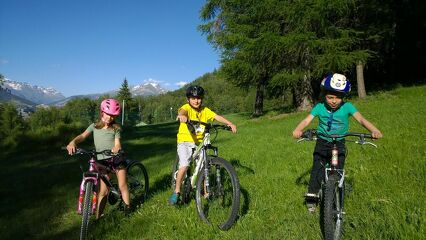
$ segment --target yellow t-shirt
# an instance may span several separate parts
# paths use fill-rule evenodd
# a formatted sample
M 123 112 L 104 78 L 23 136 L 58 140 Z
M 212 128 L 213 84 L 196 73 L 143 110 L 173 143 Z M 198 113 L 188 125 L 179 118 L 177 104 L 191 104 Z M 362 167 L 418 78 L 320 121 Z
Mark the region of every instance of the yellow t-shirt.
M 198 111 L 193 108 L 187 103 L 187 104 L 183 105 L 178 111 L 178 112 L 182 109 L 186 110 L 188 113 L 189 120 L 191 120 L 208 123 L 209 121 L 213 121 L 216 115 L 216 113 L 206 107 L 201 107 L 200 111 Z M 177 136 L 177 143 L 186 142 L 193 142 L 198 145 L 203 138 L 204 134 L 204 132 L 197 133 L 196 135 L 192 135 L 189 131 L 186 123 L 180 123 L 180 124 Z

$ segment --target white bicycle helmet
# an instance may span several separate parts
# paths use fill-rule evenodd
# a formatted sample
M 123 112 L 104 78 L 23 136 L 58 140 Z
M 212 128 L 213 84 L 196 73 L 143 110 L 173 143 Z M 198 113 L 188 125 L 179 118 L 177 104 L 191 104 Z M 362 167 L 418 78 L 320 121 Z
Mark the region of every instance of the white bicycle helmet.
M 349 81 L 350 80 L 347 80 L 345 76 L 341 74 L 336 73 L 334 74 L 329 75 L 322 80 L 321 84 L 321 88 L 322 88 L 329 91 L 342 93 L 346 94 L 350 92 L 351 90 L 351 85 Z

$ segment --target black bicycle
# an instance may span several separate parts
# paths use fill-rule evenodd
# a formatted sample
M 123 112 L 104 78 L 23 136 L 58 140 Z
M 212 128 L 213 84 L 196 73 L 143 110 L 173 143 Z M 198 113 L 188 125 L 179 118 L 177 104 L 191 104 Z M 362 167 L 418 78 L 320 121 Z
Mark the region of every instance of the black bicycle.
M 314 201 L 319 201 L 321 205 L 321 214 L 320 214 L 324 237 L 327 240 L 334 240 L 341 239 L 343 230 L 344 206 L 345 182 L 345 170 L 339 168 L 338 159 L 338 155 L 339 153 L 337 145 L 338 138 L 339 139 L 345 138 L 347 142 L 353 142 L 362 145 L 369 145 L 377 148 L 377 145 L 371 142 L 366 141 L 365 138 L 372 139 L 374 138 L 369 134 L 352 132 L 345 134 L 336 134 L 328 135 L 319 133 L 313 129 L 309 129 L 302 134 L 302 138 L 297 142 L 308 141 L 316 141 L 319 135 L 332 139 L 333 146 L 331 150 L 331 158 L 327 162 L 323 163 L 325 173 L 322 182 L 322 186 L 319 193 L 319 199 L 311 199 Z M 356 137 L 359 139 L 354 141 L 346 139 L 348 137 Z
M 96 214 L 98 198 L 97 199 L 100 185 L 100 180 L 104 181 L 108 188 L 108 192 L 107 199 L 109 204 L 114 205 L 121 199 L 121 204 L 123 204 L 117 182 L 115 178 L 110 179 L 108 175 L 114 172 L 118 166 L 117 164 L 124 164 L 127 171 L 126 178 L 129 190 L 131 204 L 134 207 L 144 202 L 147 196 L 149 189 L 149 181 L 147 172 L 143 164 L 128 159 L 124 159 L 124 152 L 120 151 L 119 153 L 115 154 L 108 150 L 97 152 L 94 150 L 88 151 L 77 147 L 75 154 L 88 156 L 89 169 L 85 172 L 81 166 L 83 173 L 83 177 L 80 186 L 79 198 L 77 212 L 82 215 L 82 222 L 80 230 L 80 239 L 87 239 L 90 217 Z M 109 159 L 100 161 L 96 159 L 98 154 L 103 154 L 107 156 L 112 156 Z M 66 151 L 66 146 L 61 148 Z
M 183 179 L 181 190 L 182 203 L 188 203 L 193 196 L 195 189 L 195 196 L 198 215 L 204 221 L 209 224 L 217 225 L 222 230 L 228 230 L 233 224 L 237 217 L 240 205 L 240 186 L 237 174 L 234 168 L 229 162 L 222 158 L 218 157 L 218 148 L 211 144 L 211 132 L 217 132 L 218 129 L 231 130 L 228 126 L 217 124 L 212 124 L 195 121 L 191 121 L 187 123 L 191 128 L 196 129 L 202 128 L 204 132 L 204 137 L 202 141 L 193 151 L 191 163 Z M 176 178 L 178 170 L 179 159 L 177 157 L 173 164 L 172 173 L 172 188 L 174 191 L 176 184 Z

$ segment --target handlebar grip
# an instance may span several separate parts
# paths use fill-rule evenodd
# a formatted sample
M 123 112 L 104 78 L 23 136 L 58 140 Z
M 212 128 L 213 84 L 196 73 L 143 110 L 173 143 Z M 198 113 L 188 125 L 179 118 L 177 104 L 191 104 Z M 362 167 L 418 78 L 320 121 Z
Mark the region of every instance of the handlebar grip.
M 304 131 L 301 136 L 302 138 L 306 138 L 311 139 L 316 135 L 316 130 L 314 129 L 309 129 L 305 131 Z

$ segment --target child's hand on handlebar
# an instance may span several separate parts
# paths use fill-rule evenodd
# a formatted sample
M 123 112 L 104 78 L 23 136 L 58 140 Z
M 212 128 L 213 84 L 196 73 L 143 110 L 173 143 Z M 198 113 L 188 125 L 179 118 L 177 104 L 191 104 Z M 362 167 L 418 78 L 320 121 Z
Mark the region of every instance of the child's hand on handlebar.
M 181 122 L 182 123 L 186 123 L 188 121 L 188 117 L 185 115 L 177 115 L 176 120 L 177 121 Z
M 232 123 L 231 123 L 226 126 L 230 127 L 231 131 L 234 133 L 238 132 L 237 131 L 236 125 L 235 125 Z
M 76 151 L 76 146 L 74 142 L 70 142 L 66 147 L 67 150 L 69 155 L 73 155 Z
M 301 138 L 301 137 L 303 133 L 302 131 L 295 129 L 293 132 L 293 137 L 297 139 Z
M 122 149 L 120 147 L 116 146 L 114 146 L 111 150 L 111 152 L 115 154 L 120 153 L 118 152 Z
M 372 131 L 371 134 L 374 139 L 378 139 L 383 137 L 382 133 L 381 132 L 377 130 L 378 131 Z

